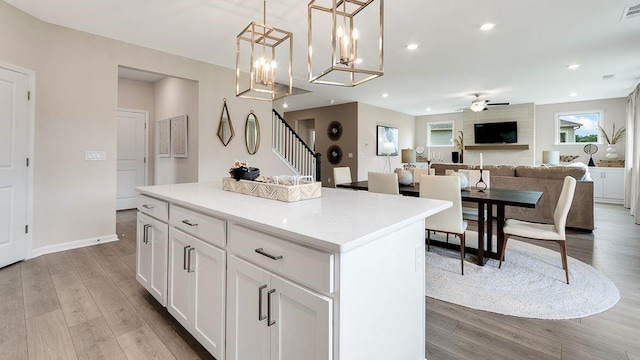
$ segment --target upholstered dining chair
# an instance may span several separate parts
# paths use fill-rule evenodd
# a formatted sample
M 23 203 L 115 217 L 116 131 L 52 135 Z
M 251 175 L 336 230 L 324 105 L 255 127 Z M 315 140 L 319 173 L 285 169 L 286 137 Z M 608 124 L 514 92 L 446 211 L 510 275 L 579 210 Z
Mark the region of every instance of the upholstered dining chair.
M 459 170 L 458 172 L 465 175 L 468 182 L 468 188 L 474 190 L 477 183 L 480 179 L 480 170 Z M 464 219 L 470 221 L 479 221 L 477 211 L 477 207 L 463 207 L 462 211 Z M 487 170 L 483 170 L 482 177 L 487 186 L 487 189 L 490 188 L 490 171 Z M 486 221 L 486 210 L 483 213 L 483 220 Z
M 352 181 L 351 172 L 350 167 L 334 167 L 333 170 L 333 175 L 334 187 L 339 184 L 347 183 L 351 183 Z
M 576 184 L 576 179 L 567 175 L 564 180 L 563 185 L 553 216 L 554 224 L 546 224 L 534 223 L 512 219 L 507 219 L 504 226 L 504 242 L 500 256 L 499 269 L 504 260 L 508 239 L 514 237 L 545 241 L 552 241 L 559 244 L 562 261 L 562 266 L 565 271 L 566 281 L 569 285 L 569 274 L 567 261 L 566 240 L 565 228 L 567 216 L 573 200 Z
M 414 168 L 413 172 L 414 174 L 414 183 L 419 183 L 420 181 L 420 176 L 423 175 L 435 175 L 435 169 L 425 168 Z
M 398 178 L 396 173 L 390 173 L 368 172 L 368 191 L 370 192 L 386 194 L 399 195 L 399 191 Z
M 448 234 L 453 234 L 460 238 L 460 246 L 461 274 L 464 275 L 465 239 L 465 234 L 468 224 L 462 217 L 462 212 L 460 184 L 460 178 L 456 176 L 434 176 L 422 175 L 420 179 L 420 197 L 424 197 L 434 199 L 452 201 L 453 205 L 452 207 L 440 212 L 425 219 L 425 228 L 427 231 L 427 244 L 428 252 L 430 249 L 430 235 L 431 231 L 444 232 Z

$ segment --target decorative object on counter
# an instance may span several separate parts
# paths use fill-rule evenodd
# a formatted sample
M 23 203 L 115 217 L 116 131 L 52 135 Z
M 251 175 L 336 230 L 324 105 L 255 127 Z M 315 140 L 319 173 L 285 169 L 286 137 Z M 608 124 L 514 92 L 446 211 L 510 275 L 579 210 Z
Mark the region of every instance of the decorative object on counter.
M 394 170 L 398 176 L 398 180 L 399 184 L 406 185 L 412 184 L 414 180 L 413 173 L 413 169 L 415 168 L 416 156 L 416 151 L 413 149 L 401 149 L 401 162 L 404 163 L 403 168 Z
M 560 162 L 563 163 L 570 163 L 576 159 L 579 158 L 579 155 L 560 155 Z
M 597 166 L 600 167 L 607 167 L 624 168 L 625 166 L 625 160 L 614 160 L 604 159 L 599 161 Z
M 587 165 L 592 167 L 596 165 L 595 164 L 593 160 L 593 154 L 597 153 L 598 149 L 597 145 L 593 144 L 588 144 L 584 146 L 583 150 L 586 154 L 590 155 L 590 159 Z
M 343 128 L 340 122 L 338 121 L 332 121 L 329 125 L 327 129 L 327 135 L 331 141 L 336 141 L 341 138 L 341 136 L 343 132 Z
M 398 183 L 404 185 L 410 185 L 413 181 L 413 174 L 412 170 L 398 168 L 394 170 L 397 175 L 398 179 Z
M 607 148 L 605 157 L 610 160 L 614 160 L 618 158 L 617 148 L 616 145 L 619 141 L 623 139 L 626 132 L 626 128 L 622 127 L 616 131 L 615 124 L 614 122 L 612 130 L 610 137 L 602 127 L 598 125 L 598 128 L 602 136 L 608 145 Z
M 167 158 L 171 156 L 170 153 L 170 119 L 163 119 L 157 121 L 157 126 L 158 156 Z
M 343 155 L 342 151 L 340 147 L 336 145 L 332 145 L 328 148 L 327 152 L 327 156 L 328 160 L 331 164 L 335 165 L 339 164 L 341 160 Z
M 231 140 L 235 135 L 235 132 L 232 124 L 227 105 L 227 99 L 223 97 L 223 106 L 218 126 L 217 135 L 225 147 L 227 146 Z
M 464 143 L 463 131 L 458 131 L 459 135 L 453 141 L 455 146 L 458 150 L 459 154 L 458 161 L 452 161 L 455 163 L 460 162 L 458 163 L 463 163 Z
M 295 177 L 287 176 L 288 180 L 284 180 L 283 176 L 274 176 L 270 181 L 276 178 L 278 183 L 241 180 L 235 182 L 232 178 L 226 177 L 222 179 L 223 190 L 259 197 L 287 202 L 293 202 L 321 197 L 321 182 L 313 182 L 313 178 L 309 176 L 301 177 Z M 285 185 L 279 182 L 289 183 L 289 181 L 294 185 Z
M 459 162 L 459 154 L 461 154 L 457 151 L 453 151 L 452 154 L 452 163 L 454 163 L 454 164 Z
M 241 179 L 253 181 L 260 175 L 260 170 L 257 168 L 248 166 L 248 162 L 236 160 L 233 166 L 229 169 L 229 174 L 237 181 L 241 180 Z
M 559 151 L 543 151 L 542 156 L 542 164 L 551 165 L 559 165 L 560 161 L 560 158 Z
M 424 151 L 425 153 L 425 148 L 422 146 L 417 146 L 415 150 L 417 155 L 417 162 L 423 162 L 428 159 L 423 157 Z
M 170 119 L 171 127 L 171 152 L 173 157 L 184 158 L 188 158 L 188 119 L 187 115 L 181 115 Z
M 245 128 L 245 134 L 246 146 L 247 150 L 250 155 L 254 155 L 258 150 L 260 143 L 260 128 L 257 116 L 254 113 L 252 109 L 246 119 Z
M 249 99 L 271 101 L 286 97 L 292 94 L 292 70 L 293 48 L 293 33 L 266 25 L 266 1 L 263 1 L 263 19 L 262 23 L 254 21 L 241 31 L 236 40 L 236 96 Z M 281 81 L 286 75 L 286 81 Z M 288 57 L 286 55 L 288 46 Z
M 484 182 L 483 177 L 483 168 L 479 169 L 480 173 L 480 178 L 478 182 L 476 183 L 475 187 L 478 192 L 485 192 L 483 191 L 487 189 L 487 184 Z

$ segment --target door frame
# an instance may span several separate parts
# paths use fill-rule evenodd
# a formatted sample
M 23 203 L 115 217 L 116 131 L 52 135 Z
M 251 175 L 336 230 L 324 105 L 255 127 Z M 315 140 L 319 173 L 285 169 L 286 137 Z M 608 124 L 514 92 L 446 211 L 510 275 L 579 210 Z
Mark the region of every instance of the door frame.
M 144 155 L 145 159 L 144 164 L 144 180 L 143 185 L 146 186 L 149 184 L 149 165 L 150 161 L 149 154 L 149 126 L 150 128 L 149 121 L 149 111 L 145 110 L 137 109 L 124 108 L 118 107 L 116 112 L 123 111 L 143 114 L 145 117 L 144 142 Z M 117 155 L 116 157 L 116 163 L 117 161 Z M 117 173 L 117 166 L 116 171 Z
M 28 90 L 30 93 L 30 97 L 27 108 L 27 155 L 29 159 L 29 165 L 27 168 L 26 190 L 27 212 L 27 223 L 29 230 L 26 237 L 25 252 L 25 260 L 30 259 L 34 257 L 33 248 L 34 218 L 33 212 L 34 206 L 33 187 L 34 189 L 34 170 L 36 165 L 36 161 L 34 151 L 35 127 L 35 113 L 36 91 L 36 75 L 35 71 L 20 67 L 15 65 L 0 61 L 0 67 L 5 69 L 28 76 Z

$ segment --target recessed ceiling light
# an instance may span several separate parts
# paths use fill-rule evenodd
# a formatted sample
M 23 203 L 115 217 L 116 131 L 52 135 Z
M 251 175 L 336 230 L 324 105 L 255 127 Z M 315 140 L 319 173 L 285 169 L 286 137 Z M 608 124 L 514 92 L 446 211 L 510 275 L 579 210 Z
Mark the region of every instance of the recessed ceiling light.
M 288 104 L 287 103 L 283 103 L 282 107 L 284 108 L 288 108 Z
M 571 65 L 566 65 L 567 69 L 572 70 L 578 69 L 580 66 L 580 64 L 569 64 Z
M 482 25 L 481 24 L 480 30 L 485 31 L 486 31 L 490 30 L 494 28 L 496 24 L 492 23 L 486 23 Z
M 572 92 L 568 95 L 571 97 L 576 97 L 578 94 L 576 92 Z
M 387 98 L 389 96 L 388 93 L 383 93 L 382 96 L 383 98 Z
M 418 44 L 412 43 L 410 44 L 408 44 L 407 47 L 408 50 L 414 50 L 418 48 Z
M 426 111 L 431 111 L 431 108 L 426 108 Z

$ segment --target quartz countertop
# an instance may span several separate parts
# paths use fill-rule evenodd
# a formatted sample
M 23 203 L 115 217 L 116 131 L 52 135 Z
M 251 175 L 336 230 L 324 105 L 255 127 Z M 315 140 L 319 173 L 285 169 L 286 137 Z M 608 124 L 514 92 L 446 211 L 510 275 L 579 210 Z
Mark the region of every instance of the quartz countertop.
M 346 252 L 452 206 L 451 202 L 429 199 L 381 194 L 345 189 L 322 188 L 322 194 L 320 198 L 291 202 L 284 202 L 237 193 L 222 190 L 221 181 L 149 186 L 136 188 L 139 193 L 157 198 L 213 216 L 224 218 L 250 228 L 282 236 L 290 240 L 330 252 Z

